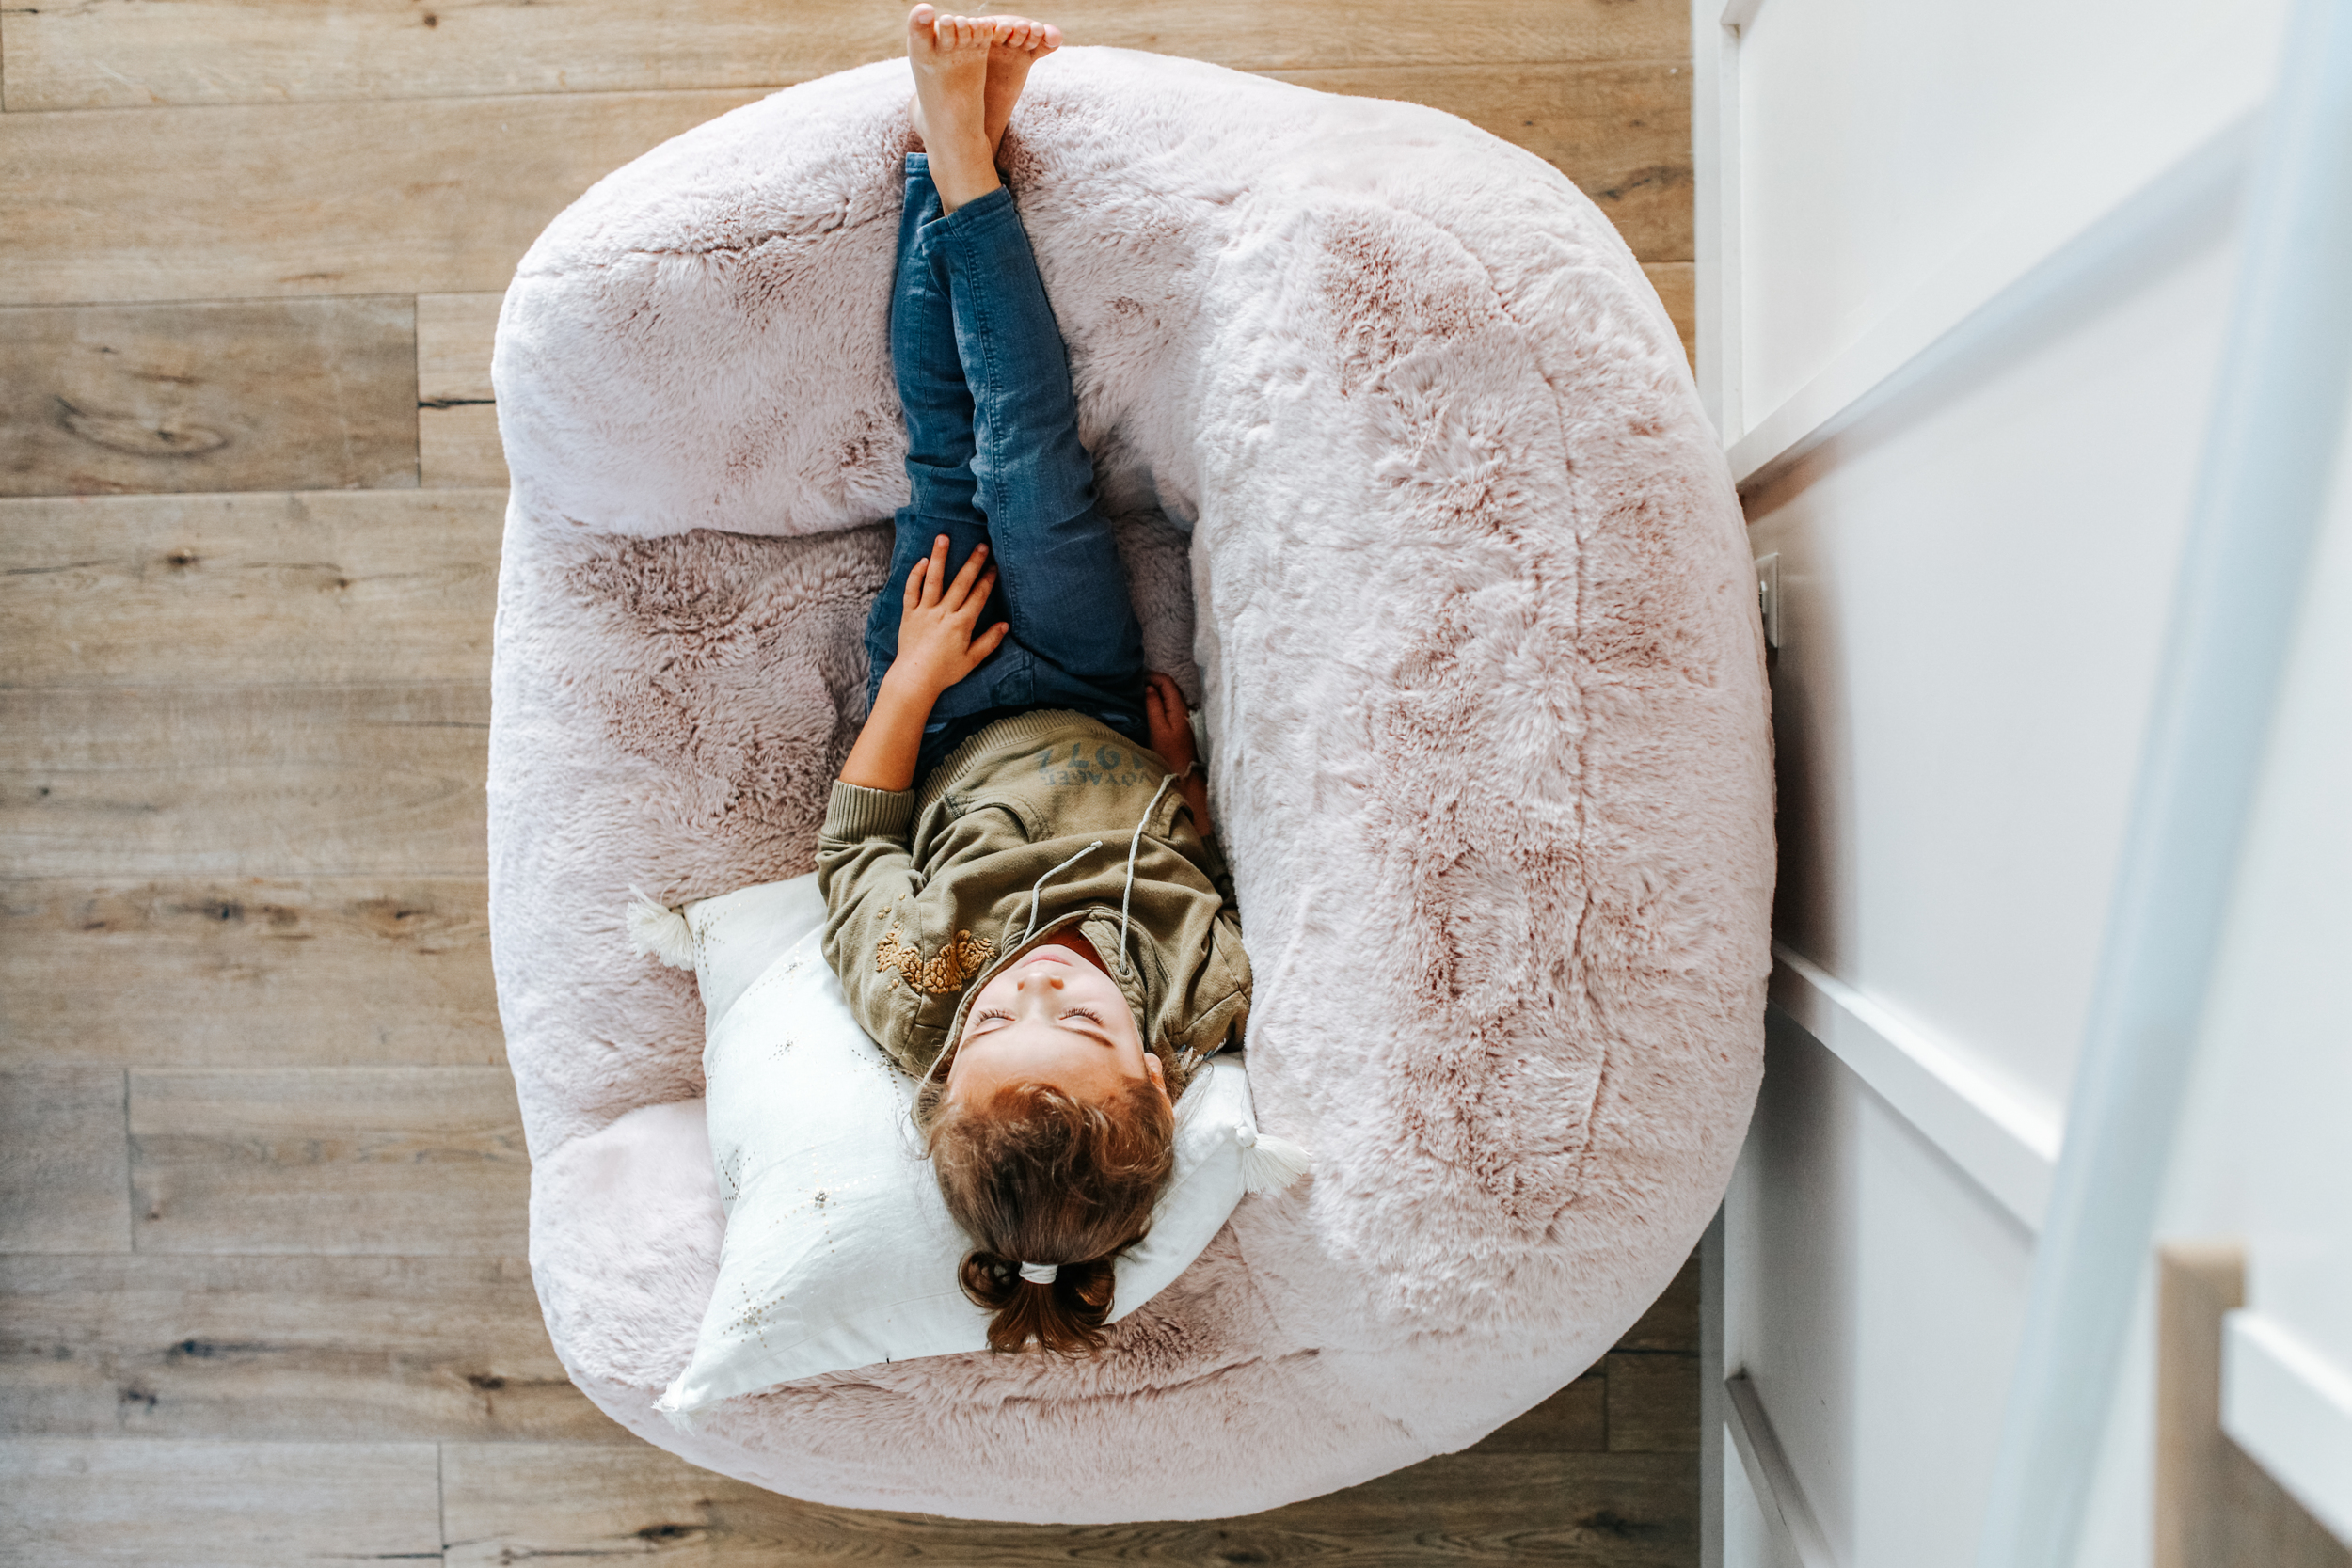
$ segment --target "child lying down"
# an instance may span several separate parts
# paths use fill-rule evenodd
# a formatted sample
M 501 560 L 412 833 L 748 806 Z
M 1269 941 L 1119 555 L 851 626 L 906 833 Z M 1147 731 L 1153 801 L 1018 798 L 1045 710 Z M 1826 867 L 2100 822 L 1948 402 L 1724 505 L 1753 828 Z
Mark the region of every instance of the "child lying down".
M 1199 1060 L 1241 1037 L 1251 981 L 1182 694 L 1172 678 L 1143 669 L 1140 631 L 1079 433 L 1066 352 L 995 152 L 1030 66 L 1060 42 L 1057 29 L 1016 17 L 946 17 L 921 4 L 908 17 L 914 126 L 926 150 L 909 157 L 890 323 L 892 362 L 907 417 L 911 501 L 898 513 L 891 575 L 868 619 L 869 716 L 834 785 L 818 852 L 827 955 L 862 1025 L 923 1084 L 914 1111 L 949 1212 L 977 1244 L 960 1265 L 962 1290 L 992 1314 L 992 1347 L 1091 1351 L 1112 1308 L 1115 1257 L 1142 1238 L 1173 1160 L 1173 1103 Z

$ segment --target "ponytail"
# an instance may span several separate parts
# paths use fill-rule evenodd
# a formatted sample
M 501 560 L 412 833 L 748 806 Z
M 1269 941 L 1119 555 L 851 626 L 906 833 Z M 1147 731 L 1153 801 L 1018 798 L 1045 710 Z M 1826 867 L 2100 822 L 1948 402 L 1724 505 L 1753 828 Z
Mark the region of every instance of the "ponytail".
M 994 1315 L 988 1335 L 992 1350 L 1019 1350 L 1033 1338 L 1045 1350 L 1065 1354 L 1086 1354 L 1097 1349 L 1114 1299 L 1115 1269 L 1111 1257 L 1058 1266 L 1051 1283 L 1022 1277 L 1020 1262 L 977 1249 L 964 1257 L 958 1278 L 967 1297 Z
M 979 1243 L 959 1267 L 959 1282 L 967 1297 L 993 1314 L 987 1337 L 993 1350 L 1018 1351 L 1033 1340 L 1050 1352 L 1076 1355 L 1099 1349 L 1113 1305 L 1116 1258 L 1145 1236 L 1154 1202 L 1173 1165 L 1173 1116 L 1168 1101 L 1151 1082 L 1138 1079 L 1100 1101 L 1081 1101 L 1054 1085 L 1035 1082 L 1003 1085 L 977 1106 L 933 1101 L 924 1132 L 949 1214 Z M 1051 1281 L 1034 1277 L 1054 1264 Z

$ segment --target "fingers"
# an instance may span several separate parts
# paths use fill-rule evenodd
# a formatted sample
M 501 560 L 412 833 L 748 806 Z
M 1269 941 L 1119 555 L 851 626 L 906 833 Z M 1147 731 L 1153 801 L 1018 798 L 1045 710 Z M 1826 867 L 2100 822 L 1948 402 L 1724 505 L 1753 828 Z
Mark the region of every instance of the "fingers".
M 952 610 L 963 606 L 986 561 L 988 550 L 985 545 L 976 546 L 947 592 L 945 601 L 946 607 Z M 992 572 L 988 580 L 993 584 L 994 576 Z
M 1171 767 L 1183 771 L 1193 763 L 1196 753 L 1186 702 L 1181 688 L 1170 676 L 1156 671 L 1146 673 L 1146 722 L 1152 745 Z
M 1009 633 L 1009 623 L 999 622 L 973 640 L 967 654 L 966 674 L 983 662 L 1002 644 Z
M 994 570 L 988 571 L 974 583 L 968 566 L 942 597 L 937 606 L 940 612 L 951 621 L 961 621 L 967 628 L 976 622 L 987 604 L 998 578 Z
M 935 537 L 933 549 L 926 563 L 930 569 L 924 574 L 924 585 L 921 602 L 926 608 L 939 604 L 946 574 L 949 540 L 946 533 Z

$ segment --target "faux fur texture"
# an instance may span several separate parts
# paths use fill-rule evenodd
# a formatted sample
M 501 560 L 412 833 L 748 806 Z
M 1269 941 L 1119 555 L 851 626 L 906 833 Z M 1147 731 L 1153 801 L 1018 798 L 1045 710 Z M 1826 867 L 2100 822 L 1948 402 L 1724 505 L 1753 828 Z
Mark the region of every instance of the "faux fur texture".
M 1627 248 L 1589 201 L 1542 162 L 1449 117 L 1122 51 L 1070 48 L 1040 66 L 1008 143 L 1011 180 L 1067 340 L 1104 498 L 1120 523 L 1152 659 L 1205 702 L 1216 798 L 1257 978 L 1248 1061 L 1263 1125 L 1315 1150 L 1313 1180 L 1248 1201 L 1200 1260 L 1090 1361 L 981 1355 L 874 1367 L 736 1401 L 689 1438 L 651 1410 L 688 1355 L 713 1275 L 721 1227 L 699 1109 L 701 1022 L 691 979 L 631 953 L 620 916 L 631 883 L 673 903 L 806 871 L 829 784 L 863 714 L 862 626 L 905 480 L 883 327 L 904 150 L 905 67 L 887 63 L 795 87 L 687 134 L 598 183 L 537 242 L 505 298 L 495 372 L 514 484 L 501 581 L 491 751 L 492 913 L 501 1008 L 535 1163 L 532 1257 L 555 1344 L 582 1387 L 628 1426 L 701 1464 L 802 1497 L 966 1516 L 1073 1522 L 1244 1513 L 1341 1486 L 1474 1440 L 1582 1370 L 1624 1331 L 1686 1257 L 1724 1185 L 1758 1079 L 1772 848 L 1762 654 L 1740 511 L 1671 326 Z

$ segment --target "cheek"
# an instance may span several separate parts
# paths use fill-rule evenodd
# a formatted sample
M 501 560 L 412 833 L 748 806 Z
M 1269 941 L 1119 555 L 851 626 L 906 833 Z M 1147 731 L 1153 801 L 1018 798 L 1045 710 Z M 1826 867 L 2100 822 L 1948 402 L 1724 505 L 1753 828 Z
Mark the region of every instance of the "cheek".
M 1115 982 L 1099 971 L 1090 969 L 1087 974 L 1085 986 L 1072 988 L 1074 994 L 1090 1006 L 1114 1007 L 1123 1015 L 1130 1011 L 1124 996 Z
M 1136 1017 L 1125 997 L 1116 987 L 1105 980 L 1099 994 L 1089 998 L 1089 1003 L 1102 1012 L 1114 1035 L 1140 1045 L 1140 1030 Z

